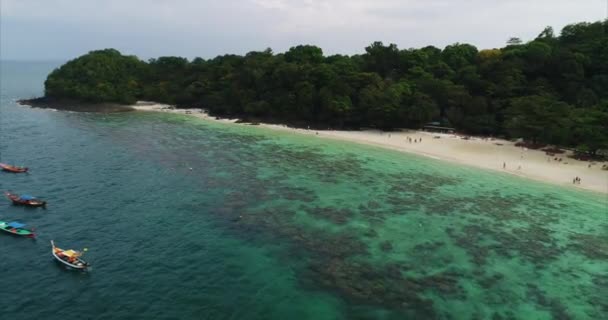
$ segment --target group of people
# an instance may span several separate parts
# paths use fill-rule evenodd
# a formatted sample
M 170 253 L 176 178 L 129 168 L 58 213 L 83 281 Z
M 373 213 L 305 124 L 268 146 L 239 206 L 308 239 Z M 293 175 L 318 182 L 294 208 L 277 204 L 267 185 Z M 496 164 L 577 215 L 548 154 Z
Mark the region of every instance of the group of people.
M 412 141 L 412 138 L 408 136 L 407 138 L 406 136 L 406 138 L 409 143 L 413 143 L 411 142 L 415 143 L 422 142 L 422 138 L 414 138 Z
M 577 176 L 577 178 L 576 176 L 573 180 L 573 184 L 581 184 L 581 178 Z

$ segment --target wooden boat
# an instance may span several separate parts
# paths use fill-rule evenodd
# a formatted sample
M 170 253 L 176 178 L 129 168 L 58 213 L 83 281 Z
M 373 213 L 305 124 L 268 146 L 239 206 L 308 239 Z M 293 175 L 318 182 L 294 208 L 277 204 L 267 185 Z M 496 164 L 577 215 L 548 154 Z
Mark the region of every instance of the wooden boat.
M 11 200 L 14 205 L 22 205 L 32 207 L 42 207 L 46 206 L 46 202 L 29 195 L 19 195 L 8 192 L 5 192 L 6 197 L 10 200 Z
M 29 170 L 28 169 L 27 167 L 20 167 L 2 163 L 0 163 L 0 169 L 2 169 L 4 171 L 15 173 L 25 173 Z
M 52 250 L 53 257 L 59 262 L 64 265 L 74 269 L 81 270 L 85 270 L 90 269 L 90 264 L 81 259 L 81 258 L 84 253 L 79 251 L 71 250 L 66 250 L 56 247 L 53 240 L 51 240 Z M 84 249 L 85 252 L 88 249 Z
M 25 229 L 25 224 L 16 221 L 10 222 L 8 222 L 0 221 L 0 230 L 11 234 L 17 236 L 27 237 L 31 238 L 35 238 L 35 234 L 33 230 Z

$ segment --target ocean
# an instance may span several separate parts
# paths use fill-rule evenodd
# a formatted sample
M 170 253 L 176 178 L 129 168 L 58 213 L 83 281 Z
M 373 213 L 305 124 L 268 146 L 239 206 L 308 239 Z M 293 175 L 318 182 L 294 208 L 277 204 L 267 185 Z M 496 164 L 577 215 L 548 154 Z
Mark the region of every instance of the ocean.
M 540 183 L 493 171 L 487 171 L 383 149 L 252 126 L 216 123 L 182 115 L 141 112 L 110 114 L 77 113 L 19 107 L 15 100 L 42 95 L 45 76 L 60 62 L 3 62 L 1 68 L 0 131 L 0 161 L 30 167 L 29 175 L 0 174 L 0 189 L 36 195 L 49 201 L 47 210 L 15 207 L 6 200 L 0 201 L 0 221 L 18 220 L 37 229 L 37 240 L 16 238 L 0 233 L 0 266 L 5 284 L 0 293 L 1 319 L 63 319 L 73 317 L 88 319 L 601 319 L 608 318 L 608 197 L 600 194 Z M 94 267 L 87 274 L 64 269 L 51 257 L 50 239 L 63 248 L 88 249 L 85 257 Z

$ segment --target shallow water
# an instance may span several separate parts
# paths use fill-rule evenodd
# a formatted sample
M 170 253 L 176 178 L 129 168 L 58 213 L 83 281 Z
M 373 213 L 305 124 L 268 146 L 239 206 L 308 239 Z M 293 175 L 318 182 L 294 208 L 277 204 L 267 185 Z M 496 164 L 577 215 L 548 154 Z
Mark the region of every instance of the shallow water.
M 44 76 L 55 64 L 3 63 L 0 120 L 1 160 L 31 167 L 31 175 L 0 174 L 0 188 L 46 197 L 49 202 L 48 210 L 28 210 L 0 202 L 0 220 L 20 220 L 38 229 L 38 241 L 0 235 L 0 268 L 16 289 L 0 291 L 0 305 L 6 318 L 57 319 L 77 313 L 95 319 L 436 319 L 599 319 L 608 316 L 608 199 L 602 195 L 547 185 L 510 176 L 370 147 L 269 130 L 257 127 L 220 124 L 178 115 L 150 113 L 86 114 L 24 108 L 13 103 L 16 98 L 40 95 Z M 69 272 L 56 265 L 50 256 L 50 238 L 63 247 L 88 248 L 87 258 L 95 267 L 89 274 Z

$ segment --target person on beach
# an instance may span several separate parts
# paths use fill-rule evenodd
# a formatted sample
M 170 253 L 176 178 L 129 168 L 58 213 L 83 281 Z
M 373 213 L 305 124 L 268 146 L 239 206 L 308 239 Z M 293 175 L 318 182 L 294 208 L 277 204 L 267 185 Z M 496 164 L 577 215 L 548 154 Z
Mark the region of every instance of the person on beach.
M 503 162 L 503 169 L 506 169 L 506 162 Z

